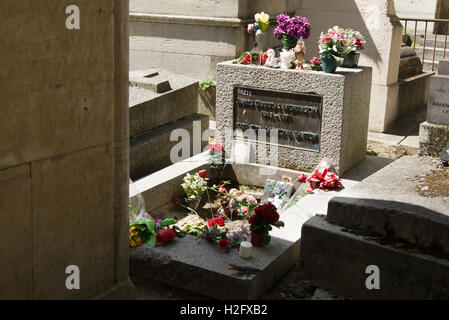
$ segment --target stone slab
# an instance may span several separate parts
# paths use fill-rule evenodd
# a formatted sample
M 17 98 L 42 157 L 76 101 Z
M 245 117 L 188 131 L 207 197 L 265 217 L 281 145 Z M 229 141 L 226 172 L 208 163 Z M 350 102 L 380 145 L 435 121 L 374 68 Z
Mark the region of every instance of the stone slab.
M 449 124 L 449 75 L 435 75 L 430 78 L 430 89 L 428 101 L 428 107 L 427 122 L 435 124 Z
M 157 81 L 169 81 L 172 90 L 164 93 L 159 93 L 149 90 L 144 89 L 136 85 L 129 86 L 129 111 L 130 137 L 147 132 L 158 127 L 196 113 L 198 110 L 198 81 L 190 78 L 161 69 L 144 69 L 130 72 L 130 79 L 145 79 L 145 76 L 152 76 L 147 80 L 156 79 L 160 79 Z
M 225 143 L 227 149 L 231 151 L 232 139 L 225 139 L 228 132 L 232 132 L 234 128 L 234 118 L 233 93 L 235 85 L 261 89 L 303 93 L 311 93 L 323 96 L 323 106 L 321 128 L 320 152 L 308 151 L 281 146 L 278 147 L 277 166 L 299 170 L 305 167 L 312 168 L 316 166 L 322 158 L 331 158 L 336 168 L 341 174 L 353 167 L 365 159 L 366 152 L 371 84 L 371 68 L 365 67 L 358 69 L 338 69 L 336 74 L 328 74 L 321 72 L 298 72 L 294 70 L 283 70 L 234 64 L 234 60 L 217 64 L 217 108 L 216 120 L 217 124 L 216 135 L 217 140 Z M 258 143 L 258 159 L 260 163 L 271 164 L 269 152 L 264 152 L 270 148 Z
M 419 142 L 419 155 L 428 156 L 439 157 L 444 148 L 449 140 L 449 125 L 441 125 L 433 124 L 428 122 L 424 122 L 420 125 Z
M 417 155 L 419 151 L 419 136 L 417 135 L 412 135 L 414 136 L 410 136 L 406 137 L 403 141 L 401 141 L 399 145 L 404 148 L 407 152 L 408 155 Z
M 188 138 L 189 140 L 185 142 L 185 146 L 189 146 L 189 150 L 184 151 L 189 152 L 187 156 L 190 156 L 198 151 L 193 150 L 193 139 L 200 137 L 201 139 L 203 133 L 208 127 L 209 121 L 207 115 L 194 114 L 178 120 L 172 123 L 161 126 L 155 129 L 131 138 L 130 143 L 130 173 L 131 179 L 136 180 L 170 165 L 173 163 L 170 158 L 171 149 L 180 142 L 178 136 L 176 136 L 177 141 L 170 141 L 171 133 L 177 129 L 183 129 L 188 135 L 183 139 Z M 201 146 L 200 153 L 208 143 L 207 141 L 201 141 Z M 196 129 L 198 137 L 193 136 Z
M 435 212 L 441 215 L 449 215 L 448 204 L 449 206 L 449 195 L 442 195 L 438 197 L 425 197 L 420 195 L 416 188 L 419 178 L 424 176 L 436 168 L 436 161 L 429 157 L 407 156 L 403 156 L 365 179 L 355 187 L 341 192 L 339 196 L 351 198 L 392 201 L 407 204 L 419 206 Z
M 449 76 L 449 61 L 448 59 L 444 59 L 439 61 L 438 71 L 438 75 L 444 75 Z
M 173 242 L 162 246 L 152 247 L 146 244 L 130 250 L 130 272 L 156 280 L 217 299 L 256 299 L 295 265 L 299 257 L 299 239 L 293 242 L 272 236 L 272 241 L 264 248 L 253 248 L 253 256 L 249 259 L 240 258 L 237 250 L 232 250 L 228 253 L 221 251 L 217 246 L 202 239 L 187 235 L 184 239 L 177 239 Z M 229 264 L 253 267 L 262 271 L 252 275 L 237 276 L 234 271 L 229 270 Z
M 314 217 L 305 223 L 302 230 L 300 262 L 306 277 L 315 285 L 354 299 L 449 299 L 449 261 L 420 253 L 411 253 L 386 245 L 381 245 L 373 239 L 360 236 L 349 232 L 342 227 L 328 223 L 322 217 Z M 380 290 L 368 290 L 365 285 L 368 275 L 365 270 L 371 265 L 379 266 L 380 273 Z
M 449 253 L 449 216 L 434 211 L 421 206 L 400 202 L 363 198 L 352 198 L 339 196 L 334 198 L 329 201 L 328 208 L 327 221 L 330 223 L 369 234 L 387 238 L 391 238 L 403 240 L 413 244 Z

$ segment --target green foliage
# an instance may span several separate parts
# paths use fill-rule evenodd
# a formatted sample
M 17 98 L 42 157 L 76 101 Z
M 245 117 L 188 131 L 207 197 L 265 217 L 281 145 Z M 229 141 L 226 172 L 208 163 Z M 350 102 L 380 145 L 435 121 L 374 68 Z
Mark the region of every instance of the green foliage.
M 211 80 L 204 80 L 199 83 L 200 88 L 203 90 L 203 91 L 211 87 L 215 87 L 216 86 L 214 82 Z

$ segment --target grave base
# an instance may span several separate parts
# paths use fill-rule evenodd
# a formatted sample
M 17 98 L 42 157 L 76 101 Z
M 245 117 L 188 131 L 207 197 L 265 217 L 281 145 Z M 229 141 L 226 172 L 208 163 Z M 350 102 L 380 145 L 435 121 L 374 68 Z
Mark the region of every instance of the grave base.
M 291 208 L 280 214 L 280 220 L 285 223 L 285 227 L 280 229 L 274 228 L 270 233 L 272 240 L 265 248 L 253 248 L 253 256 L 249 259 L 240 258 L 237 249 L 233 249 L 228 253 L 220 249 L 215 245 L 203 239 L 188 235 L 184 238 L 177 238 L 172 242 L 161 246 L 153 247 L 145 245 L 130 250 L 130 272 L 151 279 L 217 299 L 256 299 L 290 270 L 297 262 L 299 258 L 299 243 L 301 227 L 308 218 L 302 218 L 302 211 Z M 174 196 L 181 196 L 182 190 L 180 185 L 186 173 L 194 173 L 202 169 L 207 169 L 212 180 L 214 171 L 207 165 L 206 154 L 201 154 L 173 165 L 146 177 L 134 183 L 135 188 L 141 192 L 146 202 L 146 208 L 154 217 L 168 214 L 174 210 L 172 200 Z M 224 181 L 231 178 L 242 184 L 252 185 L 263 188 L 266 179 L 281 180 L 282 176 L 287 175 L 294 177 L 300 172 L 256 164 L 231 164 L 226 167 Z M 229 270 L 230 264 L 241 266 L 248 266 L 261 270 L 256 274 L 240 276 L 234 270 Z
M 184 289 L 217 299 L 256 299 L 293 267 L 299 258 L 299 240 L 294 243 L 281 239 L 273 237 L 271 242 L 264 248 L 253 248 L 253 256 L 249 259 L 240 258 L 237 250 L 232 250 L 228 253 L 221 251 L 217 246 L 202 239 L 188 235 L 182 239 L 178 238 L 171 243 L 159 247 L 152 247 L 148 245 L 143 245 L 135 249 L 130 250 L 130 272 L 150 279 L 160 281 Z M 235 271 L 229 269 L 230 264 L 241 266 L 247 266 L 262 270 L 256 274 L 238 276 Z

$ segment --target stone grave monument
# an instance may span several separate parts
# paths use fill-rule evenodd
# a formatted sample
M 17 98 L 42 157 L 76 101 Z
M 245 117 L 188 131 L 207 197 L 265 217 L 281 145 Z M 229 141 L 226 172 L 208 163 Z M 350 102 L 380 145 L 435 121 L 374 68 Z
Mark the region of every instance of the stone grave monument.
M 170 157 L 170 150 L 179 141 L 170 141 L 171 133 L 177 129 L 184 129 L 189 132 L 190 140 L 190 151 L 194 153 L 200 153 L 207 142 L 202 142 L 201 147 L 194 150 L 192 138 L 195 134 L 201 138 L 203 133 L 209 126 L 207 115 L 198 114 L 198 82 L 187 77 L 172 73 L 162 69 L 150 69 L 130 72 L 129 102 L 130 144 L 130 175 L 133 181 L 172 164 Z
M 438 157 L 449 140 L 449 60 L 442 60 L 439 64 L 438 75 L 431 76 L 430 84 L 430 88 L 427 111 L 427 121 L 422 123 L 420 127 L 420 136 L 419 140 L 420 146 L 420 155 L 428 155 Z
M 243 132 L 243 137 L 256 151 L 257 162 L 297 170 L 312 169 L 324 158 L 330 159 L 338 173 L 342 174 L 366 158 L 366 153 L 372 71 L 370 67 L 363 67 L 356 69 L 338 69 L 336 74 L 311 71 L 307 72 L 262 67 L 246 66 L 231 61 L 217 64 L 217 112 L 216 137 L 218 141 L 225 144 L 227 150 L 232 150 L 237 137 Z M 277 162 L 273 164 L 273 158 L 271 153 L 277 146 Z M 277 137 L 277 142 L 270 139 L 273 131 Z

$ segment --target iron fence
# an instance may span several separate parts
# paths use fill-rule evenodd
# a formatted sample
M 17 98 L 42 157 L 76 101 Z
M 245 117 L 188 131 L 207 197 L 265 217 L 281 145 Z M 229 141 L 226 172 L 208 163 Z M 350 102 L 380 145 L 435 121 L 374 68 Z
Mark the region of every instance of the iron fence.
M 449 19 L 430 19 L 408 18 L 399 18 L 403 24 L 404 28 L 404 35 L 409 35 L 413 41 L 413 46 L 416 50 L 418 44 L 420 51 L 421 45 L 422 47 L 422 53 L 420 52 L 420 56 L 422 57 L 422 63 L 425 65 L 431 63 L 432 72 L 435 70 L 436 57 L 439 60 L 446 58 L 448 46 L 447 45 L 449 26 Z M 430 35 L 428 33 L 429 23 L 435 25 Z M 433 47 L 428 43 L 429 35 L 433 38 Z M 432 57 L 425 55 L 430 52 Z M 408 33 L 411 29 L 412 33 Z M 420 43 L 422 38 L 422 45 Z

